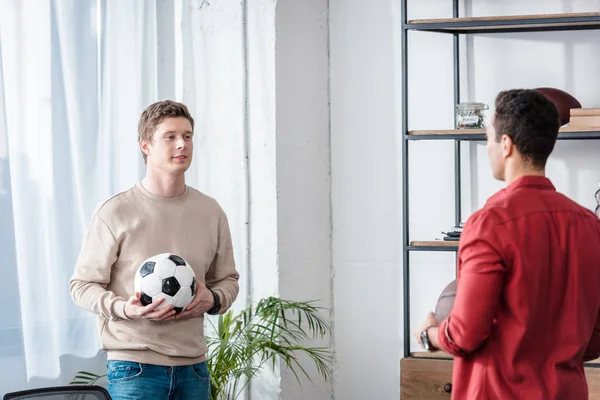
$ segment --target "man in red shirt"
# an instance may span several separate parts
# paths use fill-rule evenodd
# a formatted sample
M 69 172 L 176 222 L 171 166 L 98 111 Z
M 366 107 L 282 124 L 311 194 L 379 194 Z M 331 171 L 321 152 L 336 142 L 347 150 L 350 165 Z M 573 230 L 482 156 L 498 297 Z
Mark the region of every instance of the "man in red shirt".
M 600 219 L 593 213 L 556 191 L 549 179 L 545 177 L 545 164 L 554 147 L 559 128 L 558 113 L 553 103 L 537 92 L 530 90 L 511 90 L 500 93 L 496 100 L 496 110 L 486 131 L 488 156 L 495 178 L 506 182 L 506 187 L 490 198 L 482 209 L 474 213 L 468 220 L 461 235 L 458 254 L 457 290 L 453 309 L 448 317 L 439 323 L 431 312 L 415 332 L 418 342 L 430 344 L 430 350 L 441 349 L 454 355 L 452 398 L 481 400 L 512 399 L 542 400 L 559 399 L 588 399 L 588 390 L 582 362 L 600 357 Z

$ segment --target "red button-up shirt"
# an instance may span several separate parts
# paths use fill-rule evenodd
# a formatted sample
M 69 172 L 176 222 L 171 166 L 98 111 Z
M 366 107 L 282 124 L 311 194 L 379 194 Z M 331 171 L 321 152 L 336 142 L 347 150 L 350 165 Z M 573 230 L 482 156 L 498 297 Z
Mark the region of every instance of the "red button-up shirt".
M 591 212 L 558 192 L 546 177 L 527 176 L 518 179 L 490 198 L 484 207 L 468 219 L 460 239 L 455 303 L 451 314 L 439 325 L 438 338 L 443 349 L 454 355 L 452 399 L 494 400 L 516 399 L 539 400 L 562 399 L 576 400 L 589 398 L 583 362 L 600 356 L 600 219 Z

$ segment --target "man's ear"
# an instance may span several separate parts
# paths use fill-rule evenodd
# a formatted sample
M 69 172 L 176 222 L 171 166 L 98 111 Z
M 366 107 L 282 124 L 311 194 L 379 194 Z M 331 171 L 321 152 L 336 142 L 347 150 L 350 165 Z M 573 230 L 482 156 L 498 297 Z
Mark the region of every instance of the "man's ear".
M 139 141 L 140 148 L 143 153 L 147 156 L 150 155 L 150 151 L 151 145 L 143 139 Z
M 508 135 L 504 134 L 503 134 L 501 138 L 502 154 L 503 157 L 506 158 L 512 155 L 515 149 L 514 144 L 512 140 Z

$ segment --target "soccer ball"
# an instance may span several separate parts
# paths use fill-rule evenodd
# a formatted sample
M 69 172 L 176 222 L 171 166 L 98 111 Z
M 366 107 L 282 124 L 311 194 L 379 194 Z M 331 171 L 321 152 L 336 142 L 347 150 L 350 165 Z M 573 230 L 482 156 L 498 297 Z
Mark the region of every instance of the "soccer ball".
M 196 293 L 196 280 L 194 272 L 188 263 L 182 258 L 174 254 L 166 253 L 162 253 L 149 258 L 143 262 L 136 272 L 134 283 L 135 291 L 140 293 L 140 301 L 145 306 L 161 298 L 166 299 L 156 309 L 160 309 L 172 304 L 176 313 L 182 312 L 192 301 Z

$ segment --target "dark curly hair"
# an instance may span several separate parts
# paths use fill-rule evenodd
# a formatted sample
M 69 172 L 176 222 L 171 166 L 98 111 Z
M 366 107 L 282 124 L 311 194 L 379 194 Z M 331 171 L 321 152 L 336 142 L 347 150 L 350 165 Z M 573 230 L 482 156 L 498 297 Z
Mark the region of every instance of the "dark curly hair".
M 544 168 L 548 158 L 554 148 L 560 126 L 558 111 L 553 102 L 542 94 L 534 90 L 522 89 L 514 89 L 500 92 L 497 97 L 495 103 L 495 117 L 494 126 L 496 133 L 495 139 L 498 143 L 504 134 L 510 137 L 520 154 L 536 168 Z

